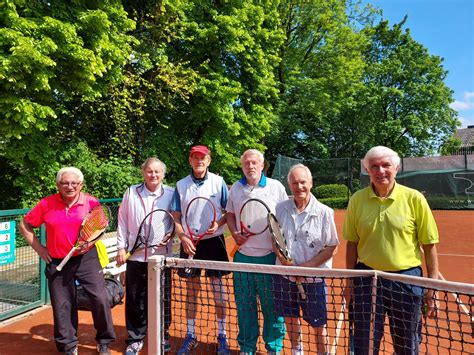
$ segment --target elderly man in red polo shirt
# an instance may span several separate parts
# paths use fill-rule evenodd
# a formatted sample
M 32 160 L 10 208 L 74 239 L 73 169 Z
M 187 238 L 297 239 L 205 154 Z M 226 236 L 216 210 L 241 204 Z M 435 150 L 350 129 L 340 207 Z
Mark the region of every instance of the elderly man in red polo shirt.
M 75 243 L 83 219 L 91 209 L 99 204 L 97 199 L 81 191 L 83 184 L 83 174 L 79 169 L 72 167 L 60 169 L 56 177 L 56 182 L 59 193 L 45 197 L 28 213 L 20 224 L 20 231 L 28 243 L 46 263 L 45 273 L 47 278 L 54 318 L 54 336 L 57 349 L 61 352 L 68 354 L 77 354 L 77 344 L 78 312 L 76 302 L 76 289 L 75 280 L 79 281 L 91 299 L 94 324 L 96 331 L 97 350 L 100 355 L 110 354 L 109 343 L 115 340 L 115 334 L 109 301 L 106 296 L 105 283 L 96 248 L 92 248 L 84 254 L 71 258 L 61 271 L 57 271 L 56 267 L 67 254 Z M 40 227 L 44 222 L 47 235 L 46 247 L 35 237 L 34 228 Z

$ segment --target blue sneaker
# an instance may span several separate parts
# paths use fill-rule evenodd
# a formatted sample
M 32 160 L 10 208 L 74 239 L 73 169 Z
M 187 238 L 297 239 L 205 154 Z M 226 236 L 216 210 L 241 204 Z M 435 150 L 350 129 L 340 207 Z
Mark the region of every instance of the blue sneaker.
M 177 355 L 189 355 L 192 349 L 196 348 L 198 344 L 198 342 L 197 337 L 193 334 L 187 333 L 183 343 L 180 349 L 178 350 Z
M 217 351 L 217 355 L 230 355 L 230 350 L 228 342 L 225 334 L 219 334 L 217 338 L 217 344 L 218 342 Z

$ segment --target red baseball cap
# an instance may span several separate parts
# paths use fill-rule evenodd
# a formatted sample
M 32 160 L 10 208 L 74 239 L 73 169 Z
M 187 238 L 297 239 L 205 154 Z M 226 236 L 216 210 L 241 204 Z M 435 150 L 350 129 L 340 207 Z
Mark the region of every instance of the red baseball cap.
M 197 153 L 199 153 L 205 155 L 210 155 L 210 151 L 209 151 L 208 147 L 207 147 L 203 145 L 198 145 L 191 148 L 189 156 L 192 156 L 192 154 Z

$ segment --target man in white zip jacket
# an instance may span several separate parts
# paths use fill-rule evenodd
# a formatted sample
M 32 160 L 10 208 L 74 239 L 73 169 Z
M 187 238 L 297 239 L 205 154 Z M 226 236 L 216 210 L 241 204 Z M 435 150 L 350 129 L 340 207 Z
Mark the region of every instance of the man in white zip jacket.
M 143 347 L 147 329 L 147 257 L 154 255 L 161 255 L 170 256 L 172 243 L 154 248 L 138 250 L 125 260 L 126 253 L 131 250 L 135 243 L 141 222 L 147 214 L 158 208 L 166 210 L 170 209 L 174 189 L 162 184 L 166 171 L 166 165 L 159 159 L 152 157 L 145 160 L 141 167 L 144 179 L 143 183 L 130 186 L 125 193 L 119 211 L 118 218 L 117 241 L 118 245 L 117 264 L 121 265 L 126 261 L 127 265 L 126 274 L 126 326 L 128 334 L 126 341 L 127 345 L 126 354 L 131 355 L 137 354 Z M 165 328 L 164 351 L 170 351 L 168 328 L 171 322 L 171 274 L 170 269 L 165 269 Z

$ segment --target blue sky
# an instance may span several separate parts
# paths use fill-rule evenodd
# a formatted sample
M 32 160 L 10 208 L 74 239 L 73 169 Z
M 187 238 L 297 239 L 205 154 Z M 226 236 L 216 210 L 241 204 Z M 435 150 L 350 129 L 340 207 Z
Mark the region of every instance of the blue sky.
M 405 15 L 409 15 L 404 28 L 409 28 L 412 38 L 428 49 L 429 53 L 444 58 L 443 67 L 449 72 L 445 82 L 454 92 L 453 97 L 455 101 L 450 106 L 458 112 L 458 118 L 461 123 L 461 129 L 474 124 L 474 0 L 364 0 L 364 3 L 369 3 L 382 10 L 384 18 L 392 25 L 401 21 Z

